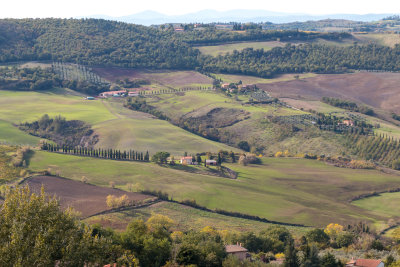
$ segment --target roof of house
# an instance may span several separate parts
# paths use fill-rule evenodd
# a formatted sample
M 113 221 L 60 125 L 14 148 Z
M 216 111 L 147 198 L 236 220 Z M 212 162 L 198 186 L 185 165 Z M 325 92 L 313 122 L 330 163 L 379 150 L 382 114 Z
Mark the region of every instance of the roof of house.
M 245 248 L 239 245 L 226 245 L 225 248 L 227 253 L 242 252 L 246 252 L 249 251 Z
M 184 159 L 188 159 L 192 160 L 192 157 L 191 156 L 187 156 L 185 157 L 181 157 L 182 161 Z
M 206 162 L 216 162 L 216 160 L 206 160 Z
M 354 264 L 354 266 L 367 267 L 376 267 L 382 262 L 381 260 L 369 259 L 359 259 L 355 260 L 354 262 L 354 260 L 346 264 Z

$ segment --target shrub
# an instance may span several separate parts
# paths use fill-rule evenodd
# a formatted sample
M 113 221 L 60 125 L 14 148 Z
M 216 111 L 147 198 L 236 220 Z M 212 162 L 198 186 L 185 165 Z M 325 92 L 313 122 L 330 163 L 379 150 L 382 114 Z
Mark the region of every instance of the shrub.
M 395 170 L 400 170 L 400 159 L 396 159 L 398 160 L 393 160 L 392 164 L 392 168 Z
M 238 147 L 243 150 L 247 152 L 251 151 L 250 150 L 250 146 L 247 141 L 241 141 L 238 143 Z

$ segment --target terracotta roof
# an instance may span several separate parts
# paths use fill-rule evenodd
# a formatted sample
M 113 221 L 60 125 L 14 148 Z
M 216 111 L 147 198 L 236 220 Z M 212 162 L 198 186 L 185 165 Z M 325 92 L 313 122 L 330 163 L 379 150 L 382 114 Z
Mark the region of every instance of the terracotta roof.
M 354 267 L 355 266 L 366 267 L 376 267 L 382 262 L 381 260 L 367 259 L 358 259 L 354 262 L 354 261 L 348 263 L 354 263 Z
M 184 159 L 192 159 L 192 157 L 190 156 L 186 156 L 188 157 L 181 157 L 182 161 Z
M 225 248 L 227 253 L 242 252 L 246 252 L 249 251 L 245 248 L 238 245 L 226 245 Z

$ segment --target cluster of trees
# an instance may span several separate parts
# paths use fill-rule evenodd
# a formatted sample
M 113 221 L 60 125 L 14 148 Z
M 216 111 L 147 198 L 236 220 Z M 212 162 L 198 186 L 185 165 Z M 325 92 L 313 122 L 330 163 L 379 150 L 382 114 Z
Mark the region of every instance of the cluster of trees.
M 0 68 L 0 89 L 24 91 L 34 91 L 49 90 L 58 87 L 69 88 L 86 94 L 95 95 L 110 89 L 110 84 L 101 82 L 100 83 L 88 78 L 86 79 L 80 79 L 66 76 L 64 71 L 58 72 L 56 68 L 42 68 L 38 67 L 34 68 L 19 68 L 15 67 L 10 67 Z M 86 70 L 85 66 L 76 65 L 76 69 Z M 92 77 L 87 72 L 83 72 L 85 76 Z
M 61 80 L 56 74 L 52 72 L 50 68 L 19 68 L 15 67 L 10 67 L 0 68 L 0 89 L 14 90 L 29 91 L 34 91 L 47 90 L 55 87 L 61 85 Z
M 124 104 L 124 107 L 126 107 L 132 110 L 135 110 L 148 113 L 153 115 L 158 118 L 164 120 L 169 120 L 169 118 L 164 114 L 160 111 L 158 110 L 154 107 L 150 105 L 146 102 L 145 98 L 139 97 L 133 97 L 135 98 L 129 97 L 131 98 L 127 98 Z
M 323 113 L 317 113 L 318 117 L 316 121 L 316 125 L 322 130 L 326 130 L 331 131 L 338 133 L 348 133 L 364 135 L 368 135 L 372 133 L 373 125 L 365 122 L 364 120 L 358 119 L 355 117 L 350 120 L 355 125 L 347 125 L 343 124 L 344 119 L 343 117 L 339 117 L 332 115 L 327 115 Z
M 201 58 L 201 66 L 203 70 L 224 73 L 238 73 L 263 77 L 270 77 L 277 74 L 286 73 L 301 73 L 305 72 L 326 73 L 342 73 L 354 69 L 396 71 L 400 71 L 400 44 L 393 48 L 385 47 L 371 44 L 362 46 L 356 45 L 346 47 L 330 46 L 314 44 L 294 45 L 289 44 L 284 47 L 277 47 L 267 51 L 260 49 L 256 49 L 248 48 L 241 51 L 233 51 L 233 53 L 222 56 L 214 57 L 205 57 Z
M 91 126 L 84 122 L 79 120 L 68 120 L 61 116 L 57 116 L 53 118 L 49 117 L 46 113 L 39 120 L 31 123 L 26 122 L 22 124 L 20 124 L 19 128 L 24 131 L 32 135 L 37 136 L 51 140 L 55 142 L 60 146 L 68 146 L 73 147 L 81 145 L 83 141 L 88 142 L 92 145 L 96 144 L 97 138 L 91 136 L 93 132 Z
M 133 201 L 129 200 L 128 196 L 125 194 L 119 197 L 118 197 L 114 195 L 108 195 L 106 198 L 106 203 L 109 208 L 118 208 L 127 206 L 133 204 Z
M 323 97 L 322 100 L 322 102 L 326 103 L 333 106 L 349 110 L 372 116 L 376 113 L 374 111 L 373 109 L 366 106 L 361 106 L 357 105 L 357 103 L 351 101 L 338 99 L 339 98 Z
M 302 267 L 309 266 L 338 267 L 344 265 L 334 255 L 323 250 L 331 248 L 346 248 L 350 251 L 360 249 L 366 251 L 371 250 L 386 250 L 394 244 L 390 240 L 382 241 L 363 223 L 344 227 L 337 224 L 330 224 L 324 229 L 312 229 L 299 238 L 295 238 L 284 226 L 271 226 L 257 233 L 220 230 L 208 226 L 199 231 L 191 230 L 186 232 L 172 231 L 176 222 L 165 216 L 155 213 L 146 221 L 136 219 L 130 222 L 124 232 L 116 231 L 96 225 L 88 226 L 80 222 L 72 210 L 61 211 L 57 199 L 46 196 L 43 189 L 40 194 L 31 193 L 28 187 L 16 187 L 6 189 L 4 203 L 0 212 L 0 265 L 5 266 L 99 266 L 116 263 L 120 266 L 140 266 L 144 267 L 159 266 L 197 266 L 201 267 L 264 266 L 277 258 L 284 257 L 283 267 Z M 250 252 L 252 261 L 239 262 L 236 258 L 227 255 L 224 245 L 241 243 Z M 393 257 L 387 258 L 392 266 L 398 266 Z
M 292 31 L 269 31 L 257 29 L 250 29 L 242 33 L 223 31 L 207 28 L 202 31 L 190 31 L 178 34 L 173 31 L 112 21 L 92 19 L 21 19 L 2 19 L 0 23 L 0 36 L 5 36 L 0 41 L 0 62 L 5 62 L 23 60 L 50 60 L 75 63 L 91 66 L 95 65 L 127 67 L 133 68 L 137 67 L 179 69 L 194 69 L 208 72 L 239 73 L 268 77 L 282 73 L 298 73 L 305 72 L 336 73 L 356 69 L 395 71 L 400 70 L 400 45 L 393 48 L 375 45 L 355 45 L 347 47 L 339 47 L 314 44 L 280 47 L 275 48 L 269 51 L 249 49 L 217 57 L 202 55 L 199 50 L 191 47 L 195 44 L 207 44 L 234 41 L 259 41 L 263 40 L 304 41 L 320 38 L 332 40 L 339 40 L 350 36 L 346 33 L 324 33 Z
M 149 153 L 148 151 L 145 153 L 132 150 L 126 151 L 125 149 L 124 151 L 112 149 L 103 149 L 99 148 L 97 149 L 85 147 L 80 146 L 76 147 L 65 145 L 60 146 L 45 142 L 43 142 L 41 148 L 43 150 L 53 152 L 63 153 L 82 156 L 87 156 L 108 159 L 119 160 L 142 161 L 148 162 L 150 159 Z
M 400 169 L 400 166 L 394 163 L 400 158 L 400 142 L 392 137 L 391 138 L 386 136 L 379 135 L 373 136 L 368 136 L 357 134 L 348 134 L 346 140 L 347 138 L 346 146 L 350 149 L 352 153 L 361 157 L 368 160 L 373 160 L 388 166 L 391 166 L 396 169 Z
M 190 31 L 183 34 L 179 34 L 178 37 L 185 42 L 194 45 L 212 45 L 229 42 L 250 41 L 275 41 L 277 40 L 290 42 L 291 41 L 310 41 L 319 38 L 329 40 L 338 40 L 352 36 L 347 33 L 328 33 L 306 32 L 301 32 L 296 29 L 294 30 L 287 30 L 283 31 L 279 30 L 263 30 L 256 24 L 235 24 L 232 26 L 239 30 L 247 30 L 244 32 L 219 31 L 211 27 L 201 31 Z
M 149 80 L 136 78 L 136 79 L 131 80 L 128 78 L 126 78 L 122 80 L 117 80 L 116 83 L 120 86 L 126 88 L 137 88 L 142 86 L 143 85 L 150 85 L 151 82 Z
M 23 165 L 25 158 L 25 157 L 19 153 L 16 152 L 18 148 L 10 146 L 2 145 L 0 145 L 0 181 L 9 180 L 22 176 L 21 173 L 22 175 L 25 170 L 18 166 Z M 11 154 L 15 152 L 15 156 Z
M 182 69 L 193 68 L 197 65 L 196 59 L 200 52 L 181 41 L 179 35 L 171 31 L 163 31 L 156 28 L 97 19 L 4 19 L 0 21 L 0 36 L 4 37 L 0 41 L 0 62 L 5 62 L 23 60 L 49 60 L 76 63 L 84 65 L 95 65 L 129 67 L 166 68 L 178 68 Z

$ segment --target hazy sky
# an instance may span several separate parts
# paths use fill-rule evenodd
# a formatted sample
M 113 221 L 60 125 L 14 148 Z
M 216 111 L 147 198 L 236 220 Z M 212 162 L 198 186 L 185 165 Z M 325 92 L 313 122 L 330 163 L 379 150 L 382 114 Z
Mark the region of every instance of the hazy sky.
M 234 9 L 255 9 L 293 13 L 322 14 L 345 13 L 363 14 L 372 13 L 400 13 L 400 0 L 328 0 L 244 0 L 203 0 L 199 1 L 181 0 L 102 0 L 65 0 L 61 1 L 57 0 L 4 0 L 0 8 L 0 17 L 4 18 L 7 17 L 19 18 L 28 17 L 66 17 L 87 16 L 99 14 L 114 16 L 121 16 L 133 14 L 146 10 L 152 10 L 171 15 L 177 15 L 207 9 L 212 9 L 222 11 Z

